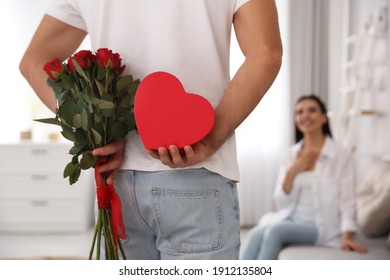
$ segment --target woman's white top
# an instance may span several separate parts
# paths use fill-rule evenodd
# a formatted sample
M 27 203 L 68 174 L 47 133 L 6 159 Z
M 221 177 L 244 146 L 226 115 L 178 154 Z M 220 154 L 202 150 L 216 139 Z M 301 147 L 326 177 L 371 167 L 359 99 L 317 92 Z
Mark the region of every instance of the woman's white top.
M 315 214 L 314 216 L 315 202 L 314 204 L 315 197 L 314 188 L 312 184 L 313 178 L 315 175 L 315 173 L 311 171 L 304 172 L 298 173 L 295 179 L 295 187 L 300 188 L 299 200 L 294 210 L 291 215 L 290 219 L 293 221 L 298 223 L 311 224 L 315 223 Z
M 282 162 L 277 180 L 274 194 L 275 204 L 277 212 L 268 213 L 261 218 L 260 223 L 263 225 L 280 221 L 289 218 L 298 221 L 304 221 L 308 222 L 310 219 L 308 212 L 311 207 L 313 215 L 314 221 L 318 229 L 319 234 L 317 242 L 319 244 L 340 247 L 341 232 L 349 231 L 353 232 L 357 230 L 356 221 L 356 207 L 355 168 L 353 158 L 351 154 L 348 150 L 337 144 L 330 137 L 326 137 L 326 139 L 313 171 L 309 172 L 303 172 L 297 175 L 293 182 L 292 191 L 287 195 L 283 190 L 283 184 L 287 171 L 293 162 L 302 146 L 302 141 L 292 146 Z M 294 212 L 296 216 L 292 216 Z

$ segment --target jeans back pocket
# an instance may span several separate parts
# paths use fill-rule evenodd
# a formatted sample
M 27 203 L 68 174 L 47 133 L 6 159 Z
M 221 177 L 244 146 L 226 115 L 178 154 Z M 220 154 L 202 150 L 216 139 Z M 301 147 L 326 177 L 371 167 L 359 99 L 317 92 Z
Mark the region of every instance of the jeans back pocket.
M 198 253 L 207 252 L 220 249 L 222 240 L 222 213 L 219 190 L 177 191 L 158 188 L 153 188 L 153 201 L 160 233 L 165 239 L 169 240 L 170 244 L 179 252 L 184 253 Z

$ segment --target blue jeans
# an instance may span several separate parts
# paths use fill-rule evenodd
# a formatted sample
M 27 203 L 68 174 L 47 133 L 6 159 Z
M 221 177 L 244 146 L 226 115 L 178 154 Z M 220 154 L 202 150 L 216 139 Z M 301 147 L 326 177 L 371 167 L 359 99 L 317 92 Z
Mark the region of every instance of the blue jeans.
M 240 242 L 239 227 L 239 211 L 236 184 L 230 180 L 204 169 L 186 169 L 169 171 L 151 172 L 124 170 L 118 172 L 115 183 L 115 188 L 121 199 L 123 216 L 126 229 L 127 239 L 122 242 L 127 259 L 238 259 Z
M 290 220 L 286 220 L 265 226 L 257 226 L 250 230 L 248 233 L 247 239 L 240 254 L 240 259 L 249 260 L 276 260 L 280 251 L 285 245 L 294 244 L 313 244 L 316 242 L 318 233 L 315 225 L 301 224 L 294 223 Z

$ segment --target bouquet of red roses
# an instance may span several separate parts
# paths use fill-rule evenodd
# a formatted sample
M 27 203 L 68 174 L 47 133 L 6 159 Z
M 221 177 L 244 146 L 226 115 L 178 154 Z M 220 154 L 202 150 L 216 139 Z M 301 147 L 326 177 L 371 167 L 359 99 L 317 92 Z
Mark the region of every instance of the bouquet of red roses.
M 120 199 L 114 190 L 114 186 L 108 185 L 105 180 L 106 176 L 97 172 L 97 168 L 110 159 L 93 157 L 92 152 L 95 148 L 102 147 L 118 139 L 126 136 L 129 131 L 136 129 L 133 104 L 135 94 L 140 80 L 133 80 L 132 75 L 121 75 L 125 67 L 121 65 L 121 56 L 106 48 L 96 50 L 95 54 L 87 50 L 82 50 L 76 53 L 64 63 L 57 58 L 47 63 L 44 67 L 44 71 L 49 75 L 48 84 L 54 92 L 58 103 L 55 118 L 41 119 L 37 121 L 61 126 L 63 136 L 74 143 L 69 152 L 73 157 L 64 170 L 64 178 L 69 178 L 70 184 L 76 183 L 82 171 L 94 166 L 98 207 L 98 216 L 89 259 L 92 259 L 93 252 L 97 241 L 97 250 L 96 259 L 100 258 L 101 235 L 104 235 L 105 253 L 105 259 L 119 259 L 118 246 L 121 251 L 122 257 L 126 259 L 119 240 L 126 237 L 121 214 Z

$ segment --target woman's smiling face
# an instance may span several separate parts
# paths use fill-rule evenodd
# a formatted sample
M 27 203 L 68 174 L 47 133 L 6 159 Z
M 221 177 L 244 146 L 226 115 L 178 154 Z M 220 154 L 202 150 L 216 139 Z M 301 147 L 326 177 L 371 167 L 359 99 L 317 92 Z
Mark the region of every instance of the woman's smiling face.
M 320 106 L 315 100 L 309 99 L 303 99 L 296 105 L 295 112 L 295 121 L 297 126 L 300 131 L 304 134 L 322 133 L 322 126 L 327 122 L 327 118 L 325 114 L 321 110 Z

